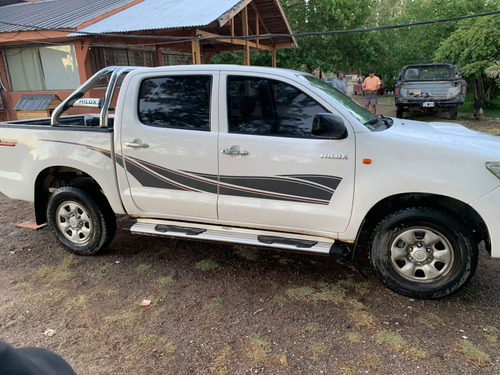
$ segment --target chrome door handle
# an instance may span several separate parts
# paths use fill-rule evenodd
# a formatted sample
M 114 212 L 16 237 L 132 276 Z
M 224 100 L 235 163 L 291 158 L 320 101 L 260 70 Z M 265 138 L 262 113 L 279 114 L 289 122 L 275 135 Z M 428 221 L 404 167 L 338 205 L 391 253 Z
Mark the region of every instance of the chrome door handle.
M 223 154 L 232 155 L 248 155 L 249 153 L 248 151 L 244 150 L 227 149 L 223 149 L 222 152 Z
M 145 143 L 127 142 L 124 144 L 129 147 L 136 148 L 148 148 L 149 146 L 149 144 Z

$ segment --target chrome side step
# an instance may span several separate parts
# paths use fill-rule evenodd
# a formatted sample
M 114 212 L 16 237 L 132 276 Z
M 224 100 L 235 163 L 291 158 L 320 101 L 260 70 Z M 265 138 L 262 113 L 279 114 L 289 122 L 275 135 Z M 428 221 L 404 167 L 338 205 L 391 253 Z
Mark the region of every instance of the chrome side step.
M 262 246 L 274 248 L 328 255 L 345 255 L 337 250 L 338 247 L 334 239 L 321 237 L 270 231 L 203 224 L 151 219 L 138 219 L 135 223 L 124 229 L 132 234 L 138 234 L 170 237 L 187 239 L 223 242 L 256 246 Z M 346 249 L 342 246 L 342 252 Z

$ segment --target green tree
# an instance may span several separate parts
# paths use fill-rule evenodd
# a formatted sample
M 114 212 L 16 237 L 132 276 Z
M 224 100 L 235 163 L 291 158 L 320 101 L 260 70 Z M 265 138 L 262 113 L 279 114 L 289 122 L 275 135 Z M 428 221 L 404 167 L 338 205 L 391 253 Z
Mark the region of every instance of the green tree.
M 379 32 L 379 36 L 386 51 L 387 58 L 381 61 L 377 71 L 390 77 L 397 75 L 401 67 L 415 61 L 429 61 L 444 56 L 437 57 L 436 52 L 442 42 L 455 32 L 460 25 L 455 22 L 448 22 L 444 23 L 437 23 L 401 28 Z M 500 0 L 421 0 L 417 1 L 409 0 L 378 0 L 376 10 L 372 16 L 372 23 L 381 26 L 408 24 L 418 22 L 456 17 L 485 12 L 498 9 Z M 465 23 L 473 23 L 475 19 L 468 19 Z
M 440 59 L 446 59 L 458 65 L 463 73 L 471 89 L 473 90 L 475 99 L 479 99 L 487 106 L 493 97 L 495 92 L 496 87 L 495 80 L 486 75 L 485 70 L 492 65 L 496 59 L 500 56 L 500 31 L 498 27 L 500 24 L 500 15 L 479 18 L 472 22 L 470 20 L 462 22 L 464 25 L 457 30 L 440 44 L 435 56 Z
M 357 33 L 359 34 L 344 34 L 309 36 L 296 39 L 300 48 L 281 51 L 278 56 L 278 62 L 280 66 L 311 71 L 318 68 L 324 71 L 343 70 L 348 72 L 352 70 L 364 69 L 377 59 L 376 41 L 372 40 L 372 35 Z M 368 0 L 281 0 L 284 10 L 294 33 L 308 33 L 338 30 L 347 30 L 362 27 L 370 16 L 376 1 Z
M 499 87 L 500 89 L 500 60 L 497 60 L 485 70 L 486 75 L 490 78 L 495 79 L 497 87 Z

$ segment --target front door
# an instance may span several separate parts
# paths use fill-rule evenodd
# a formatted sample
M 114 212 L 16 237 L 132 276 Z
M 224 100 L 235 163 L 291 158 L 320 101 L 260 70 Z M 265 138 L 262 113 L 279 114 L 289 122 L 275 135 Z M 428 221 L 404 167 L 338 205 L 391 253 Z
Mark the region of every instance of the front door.
M 227 75 L 221 78 L 221 87 L 226 87 L 227 121 L 221 117 L 221 131 L 219 137 L 220 158 L 219 169 L 219 219 L 245 226 L 262 227 L 285 230 L 342 232 L 346 229 L 352 208 L 354 180 L 355 145 L 352 128 L 347 124 L 349 134 L 346 139 L 336 140 L 315 138 L 311 134 L 312 122 L 315 114 L 329 112 L 294 82 L 286 82 L 260 76 Z

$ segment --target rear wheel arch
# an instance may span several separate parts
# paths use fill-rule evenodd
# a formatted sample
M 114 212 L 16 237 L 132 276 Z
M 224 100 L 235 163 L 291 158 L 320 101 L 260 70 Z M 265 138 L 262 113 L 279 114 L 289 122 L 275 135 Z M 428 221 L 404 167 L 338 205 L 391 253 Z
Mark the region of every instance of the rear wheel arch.
M 47 222 L 47 207 L 52 193 L 58 188 L 65 186 L 77 186 L 83 190 L 98 196 L 98 199 L 104 204 L 103 199 L 109 207 L 109 203 L 104 195 L 100 186 L 90 175 L 78 169 L 58 166 L 46 168 L 46 169 L 40 172 L 36 179 L 34 189 L 34 207 L 36 220 L 37 224 L 41 224 Z

